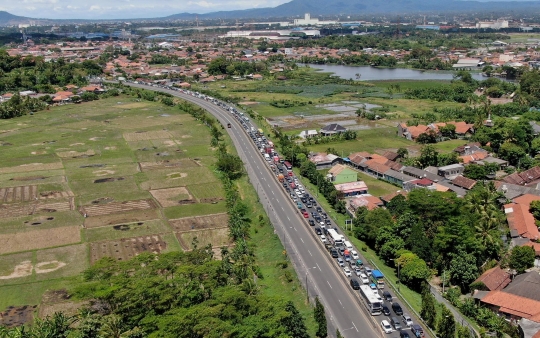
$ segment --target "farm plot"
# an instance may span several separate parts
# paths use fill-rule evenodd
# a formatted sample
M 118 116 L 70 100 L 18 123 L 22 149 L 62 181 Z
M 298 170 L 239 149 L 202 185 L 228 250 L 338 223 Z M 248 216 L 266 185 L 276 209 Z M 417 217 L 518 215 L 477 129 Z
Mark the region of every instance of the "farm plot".
M 191 203 L 195 203 L 193 197 L 185 187 L 177 187 L 175 188 L 171 188 L 154 190 L 150 190 L 150 192 L 162 207 L 167 207 Z
M 150 171 L 144 173 L 148 178 L 148 180 L 140 184 L 141 188 L 147 190 L 153 190 L 176 187 L 215 182 L 215 186 L 221 184 L 218 179 L 210 169 L 206 167 L 189 167 L 187 168 L 175 168 Z
M 0 254 L 12 253 L 17 252 L 33 250 L 70 244 L 81 242 L 80 230 L 80 226 L 66 226 L 68 227 L 63 227 L 48 229 L 40 229 L 27 231 L 14 234 L 0 234 L 0 243 L 4 243 L 0 248 Z
M 80 152 L 72 150 L 68 151 L 60 151 L 56 153 L 59 157 L 64 159 L 77 158 L 85 158 L 92 157 L 96 155 L 96 153 L 93 149 L 89 149 L 83 152 Z
M 81 213 L 89 217 L 99 216 L 111 214 L 116 213 L 120 213 L 138 210 L 153 209 L 157 207 L 152 200 L 136 200 L 134 201 L 114 202 L 105 204 L 84 206 L 80 208 Z
M 24 164 L 17 166 L 0 168 L 0 174 L 18 173 L 38 171 L 47 171 L 52 170 L 63 169 L 63 164 L 60 162 L 55 162 L 53 163 L 34 163 Z
M 129 238 L 111 241 L 99 242 L 90 243 L 90 260 L 92 265 L 98 260 L 104 257 L 111 257 L 117 260 L 128 260 L 143 252 L 148 252 L 159 253 L 165 250 L 168 244 L 163 239 L 161 235 L 148 235 L 150 236 L 145 236 Z
M 32 263 L 34 254 L 31 252 L 26 252 L 22 253 L 18 253 L 9 255 L 5 255 L 1 257 L 0 262 L 0 284 L 5 284 L 5 282 L 14 279 L 18 279 L 32 275 L 33 267 Z
M 224 199 L 225 193 L 223 188 L 220 184 L 210 183 L 205 184 L 199 184 L 189 185 L 188 188 L 195 198 L 201 203 L 210 203 L 219 201 Z
M 71 297 L 65 289 L 61 289 L 59 290 L 49 290 L 44 293 L 42 297 L 38 312 L 38 318 L 44 319 L 48 317 L 52 317 L 56 312 L 61 312 L 68 316 L 73 316 L 77 314 L 78 309 L 87 304 L 87 301 L 79 302 L 72 301 Z
M 17 306 L 19 307 L 11 306 L 4 311 L 0 313 L 0 324 L 9 328 L 14 327 L 21 326 L 32 321 L 34 312 L 37 306 L 23 305 L 25 306 Z
M 149 162 L 140 162 L 139 165 L 141 171 L 148 171 L 162 169 L 184 168 L 195 167 L 199 167 L 202 165 L 195 160 L 191 159 L 182 159 L 178 160 L 168 160 Z
M 169 222 L 175 231 L 179 232 L 183 232 L 195 230 L 201 230 L 206 229 L 227 227 L 228 217 L 227 213 L 220 213 L 222 214 L 217 214 L 201 216 L 189 217 L 171 220 Z
M 43 280 L 53 278 L 58 278 L 78 275 L 83 271 L 89 267 L 87 255 L 87 243 L 47 249 L 37 251 L 36 257 L 36 261 L 34 265 L 34 270 L 36 274 L 36 280 Z
M 147 235 L 172 233 L 171 228 L 163 221 L 159 219 L 154 220 L 133 222 L 129 223 L 118 224 L 111 226 L 106 226 L 89 229 L 84 229 L 85 237 L 88 242 L 94 242 L 119 239 L 123 238 L 138 237 Z
M 128 142 L 139 141 L 159 139 L 171 139 L 172 135 L 167 131 L 161 130 L 158 130 L 154 131 L 146 131 L 126 133 L 123 134 L 124 139 Z
M 222 228 L 208 229 L 184 232 L 177 232 L 176 235 L 179 242 L 183 249 L 188 251 L 193 249 L 193 242 L 195 238 L 198 243 L 198 247 L 203 247 L 209 244 L 214 248 L 219 247 L 228 246 L 232 244 L 232 243 L 229 237 L 229 229 L 226 227 Z
M 37 192 L 38 190 L 36 185 L 31 185 L 29 186 L 20 186 L 4 188 L 0 188 L 0 203 L 26 202 L 38 199 L 37 198 Z

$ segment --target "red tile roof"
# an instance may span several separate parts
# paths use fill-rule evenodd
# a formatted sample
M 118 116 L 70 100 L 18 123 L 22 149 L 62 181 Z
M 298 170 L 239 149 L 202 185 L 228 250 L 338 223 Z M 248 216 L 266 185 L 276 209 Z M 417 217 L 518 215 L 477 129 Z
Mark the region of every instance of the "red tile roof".
M 528 195 L 528 194 L 516 199 L 511 203 L 504 205 L 504 208 L 510 230 L 516 230 L 519 235 L 525 238 L 528 238 L 532 240 L 537 240 L 540 236 L 540 235 L 533 216 L 529 211 L 530 201 L 533 197 L 526 197 L 522 199 L 520 198 Z M 539 196 L 530 195 L 535 198 L 540 199 Z
M 540 167 L 534 167 L 530 169 L 520 173 L 514 173 L 505 177 L 503 181 L 508 183 L 520 185 L 524 185 L 526 184 L 534 181 L 540 179 Z
M 465 189 L 469 190 L 473 188 L 477 182 L 475 180 L 467 178 L 463 176 L 457 176 L 453 181 L 452 179 L 452 184 L 457 185 L 455 186 L 461 187 Z
M 489 291 L 500 290 L 507 286 L 511 281 L 510 274 L 503 270 L 498 266 L 495 267 L 484 272 L 475 282 L 479 281 L 484 283 L 489 290 Z
M 533 318 L 537 318 L 540 313 L 540 301 L 535 300 L 511 294 L 500 290 L 496 290 L 488 293 L 480 302 L 500 307 L 499 311 L 517 316 L 523 318 L 533 320 Z

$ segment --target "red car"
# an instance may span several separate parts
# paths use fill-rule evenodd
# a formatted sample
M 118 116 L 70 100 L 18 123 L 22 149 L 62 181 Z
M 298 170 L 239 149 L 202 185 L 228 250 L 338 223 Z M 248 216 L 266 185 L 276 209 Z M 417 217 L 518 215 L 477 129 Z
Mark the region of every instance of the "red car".
M 307 212 L 303 212 L 303 217 L 305 218 L 309 218 L 309 214 Z

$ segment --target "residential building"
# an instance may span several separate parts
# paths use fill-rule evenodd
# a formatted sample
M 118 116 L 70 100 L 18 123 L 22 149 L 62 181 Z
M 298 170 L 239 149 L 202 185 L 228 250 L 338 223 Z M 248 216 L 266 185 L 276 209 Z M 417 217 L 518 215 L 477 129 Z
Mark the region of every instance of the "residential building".
M 331 168 L 328 172 L 327 176 L 328 180 L 335 184 L 348 183 L 357 181 L 358 177 L 358 173 L 354 170 L 342 164 L 337 164 Z
M 462 174 L 464 171 L 464 167 L 463 165 L 458 163 L 459 164 L 454 164 L 441 167 L 438 168 L 438 175 L 451 180 Z
M 328 136 L 345 132 L 346 130 L 347 129 L 338 124 L 334 123 L 331 124 L 326 126 L 321 129 L 320 132 L 323 136 Z
M 521 238 L 525 238 L 529 240 L 535 241 L 540 238 L 540 234 L 537 226 L 536 225 L 534 217 L 529 210 L 531 202 L 540 200 L 540 196 L 526 194 L 514 199 L 512 203 L 504 205 L 504 209 L 509 227 L 512 240 L 516 244 L 522 245 L 524 241 L 515 241 L 515 239 Z
M 322 153 L 318 153 L 309 157 L 309 160 L 315 164 L 317 170 L 330 168 L 334 165 L 340 161 L 340 159 L 337 155 L 331 154 Z
M 516 172 L 510 175 L 506 176 L 503 180 L 503 182 L 520 185 L 531 186 L 535 185 L 540 182 L 540 167 L 534 167 L 532 168 L 520 173 Z
M 455 186 L 463 188 L 467 190 L 470 190 L 476 185 L 477 181 L 467 178 L 463 176 L 460 175 L 456 177 L 450 182 Z
M 490 269 L 486 271 L 478 278 L 473 283 L 481 282 L 485 285 L 488 291 L 500 290 L 506 287 L 511 281 L 511 276 L 508 272 L 503 270 L 498 266 Z
M 340 191 L 343 195 L 345 197 L 350 197 L 358 195 L 367 194 L 368 192 L 368 188 L 364 181 L 356 181 L 354 182 L 344 183 L 335 185 L 336 190 Z
M 313 137 L 318 135 L 318 132 L 315 130 L 304 130 L 300 132 L 299 137 L 300 137 L 304 139 L 311 137 Z
M 358 208 L 362 207 L 366 207 L 368 210 L 372 210 L 376 208 L 380 207 L 384 205 L 382 200 L 374 196 L 370 195 L 359 195 L 361 196 L 356 196 L 347 200 L 347 210 L 350 215 L 354 217 Z

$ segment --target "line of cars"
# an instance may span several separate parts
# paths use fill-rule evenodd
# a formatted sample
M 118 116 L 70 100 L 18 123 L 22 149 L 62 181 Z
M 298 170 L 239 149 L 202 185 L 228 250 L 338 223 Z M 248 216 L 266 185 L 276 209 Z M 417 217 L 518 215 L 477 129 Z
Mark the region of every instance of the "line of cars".
M 400 338 L 424 337 L 423 329 L 420 325 L 414 324 L 410 316 L 404 313 L 400 305 L 394 301 L 389 291 L 383 291 L 381 298 L 377 287 L 374 283 L 370 283 L 370 277 L 372 269 L 361 261 L 359 256 L 350 243 L 346 241 L 334 246 L 332 241 L 327 238 L 330 230 L 338 232 L 337 226 L 332 227 L 332 222 L 329 218 L 327 213 L 318 205 L 316 200 L 308 194 L 292 171 L 292 166 L 279 157 L 271 141 L 267 140 L 260 130 L 255 130 L 250 121 L 243 113 L 221 101 L 200 93 L 182 89 L 160 85 L 152 85 L 154 86 L 173 90 L 209 101 L 231 113 L 242 126 L 253 141 L 273 171 L 310 226 L 314 227 L 314 230 L 331 255 L 342 269 L 346 277 L 350 278 L 350 285 L 355 290 L 360 289 L 360 283 L 369 285 L 375 295 L 381 299 L 382 304 L 382 312 L 385 316 L 389 316 L 389 320 L 385 319 L 380 322 L 382 330 L 388 334 L 398 330 Z M 412 333 L 412 337 L 405 331 L 405 327 L 410 328 Z M 384 301 L 389 303 L 395 315 L 392 316 L 389 307 Z M 360 280 L 353 277 L 354 273 Z M 226 127 L 231 127 L 229 122 Z

